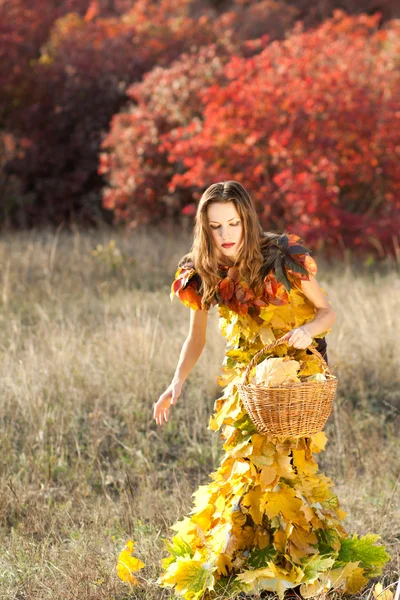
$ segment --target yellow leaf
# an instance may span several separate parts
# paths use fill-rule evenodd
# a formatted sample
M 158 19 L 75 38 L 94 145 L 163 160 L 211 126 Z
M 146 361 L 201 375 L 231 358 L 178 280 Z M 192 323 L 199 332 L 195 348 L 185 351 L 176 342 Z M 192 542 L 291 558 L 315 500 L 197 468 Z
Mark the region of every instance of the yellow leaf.
M 218 494 L 214 504 L 215 508 L 214 516 L 216 518 L 221 516 L 224 510 L 226 504 L 226 500 L 225 498 L 222 494 Z
M 257 526 L 255 533 L 254 542 L 257 547 L 261 549 L 263 549 L 270 545 L 271 541 L 271 538 L 270 533 L 260 526 Z
M 287 538 L 286 534 L 282 531 L 278 530 L 273 534 L 274 540 L 274 546 L 279 552 L 284 553 L 285 553 Z
M 300 549 L 311 554 L 317 551 L 317 550 L 311 546 L 318 544 L 318 539 L 316 535 L 313 531 L 307 531 L 306 529 L 299 527 L 295 525 L 292 532 L 290 536 L 291 541 Z
M 260 501 L 262 494 L 261 486 L 257 486 L 248 492 L 244 497 L 242 501 L 243 505 L 247 507 L 252 518 L 255 524 L 262 524 L 262 514 L 260 508 Z
M 300 378 L 304 378 L 322 372 L 323 368 L 319 358 L 313 354 L 309 355 L 305 354 L 300 366 L 300 369 L 298 375 Z
M 293 309 L 294 308 L 289 305 L 282 306 L 277 309 L 270 320 L 271 325 L 273 329 L 282 329 L 288 331 L 294 327 L 295 323 L 295 317 Z
M 307 553 L 299 549 L 289 540 L 288 543 L 288 552 L 293 562 L 299 564 L 297 565 L 301 565 L 301 562 L 304 557 L 307 556 Z
M 193 593 L 193 599 L 199 598 L 203 593 L 205 589 L 213 589 L 213 584 L 214 580 L 212 572 L 217 567 L 208 567 L 203 561 L 196 558 L 181 557 L 177 557 L 177 559 L 161 577 L 162 584 L 167 587 L 172 587 L 176 586 L 176 591 L 183 595 L 187 593 Z
M 347 578 L 346 582 L 345 593 L 354 594 L 358 593 L 362 589 L 363 589 L 367 582 L 368 582 L 368 578 L 364 576 L 364 569 L 360 567 L 356 567 Z
M 254 383 L 264 385 L 268 387 L 277 386 L 291 382 L 298 382 L 301 380 L 297 377 L 297 373 L 300 367 L 300 363 L 295 360 L 287 360 L 285 356 L 284 358 L 269 358 L 261 362 L 256 368 L 256 375 L 255 373 Z
M 252 464 L 256 466 L 258 468 L 266 467 L 270 467 L 274 464 L 274 460 L 272 457 L 261 455 L 257 456 L 252 456 L 251 459 Z
M 320 430 L 320 432 L 313 434 L 310 436 L 311 440 L 311 450 L 316 453 L 320 452 L 320 451 L 324 450 L 327 442 L 327 438 L 324 432 Z
M 304 495 L 309 501 L 314 502 L 322 502 L 328 499 L 332 494 L 329 488 L 332 483 L 330 479 L 322 474 L 315 476 L 310 476 L 301 480 L 299 487 L 303 491 Z
M 279 566 L 272 562 L 268 562 L 268 566 L 279 580 L 281 578 L 288 581 L 294 584 L 298 584 L 304 576 L 304 572 L 300 567 L 294 566 L 291 567 L 290 571 L 280 566 Z
M 392 591 L 386 587 L 384 590 L 382 585 L 379 581 L 378 583 L 376 583 L 373 589 L 373 594 L 375 599 L 378 600 L 393 600 L 394 595 Z
M 245 523 L 247 518 L 245 514 L 244 514 L 239 510 L 234 510 L 231 515 L 231 519 L 233 527 L 234 526 L 238 526 L 243 527 Z
M 270 325 L 264 323 L 260 329 L 260 338 L 262 342 L 264 345 L 268 345 L 276 341 L 276 338 Z
M 213 505 L 208 505 L 205 509 L 193 515 L 191 519 L 193 523 L 197 524 L 204 532 L 210 529 L 213 518 L 214 511 L 215 509 Z
M 260 483 L 265 487 L 273 487 L 273 483 L 275 486 L 275 484 L 279 478 L 277 475 L 277 472 L 274 466 L 265 466 L 261 468 L 261 471 L 259 479 L 260 479 Z
M 301 450 L 293 449 L 293 463 L 297 470 L 299 474 L 310 475 L 315 474 L 318 470 L 318 464 L 313 460 L 308 462 L 305 457 L 305 450 Z
M 311 522 L 312 520 L 315 516 L 315 514 L 313 510 L 308 504 L 304 503 L 301 508 L 301 509 L 305 516 L 307 520 Z
M 273 457 L 276 451 L 275 446 L 270 442 L 269 442 L 267 437 L 263 435 L 258 434 L 254 434 L 251 439 L 251 444 L 253 448 L 253 455 L 262 455 L 268 457 Z
M 265 492 L 262 499 L 265 506 L 265 512 L 270 519 L 280 514 L 282 514 L 285 519 L 301 524 L 306 521 L 301 512 L 300 511 L 303 503 L 300 499 L 296 497 L 296 491 L 287 486 L 283 486 L 278 491 L 270 492 Z
M 223 576 L 227 576 L 228 574 L 228 570 L 232 569 L 232 563 L 230 558 L 225 554 L 221 554 L 218 556 L 217 563 L 217 567 L 220 572 Z
M 345 589 L 347 583 L 348 577 L 351 581 L 351 577 L 354 572 L 359 573 L 358 571 L 359 561 L 347 563 L 343 568 L 332 569 L 325 577 L 329 577 L 331 587 L 337 590 L 340 588 Z
M 270 568 L 262 568 L 261 569 L 257 569 L 245 571 L 241 574 L 237 575 L 237 579 L 246 583 L 253 583 L 254 580 L 262 578 L 273 579 L 274 575 Z
M 191 495 L 194 499 L 194 507 L 191 512 L 194 513 L 202 510 L 206 508 L 210 502 L 210 498 L 214 493 L 210 486 L 206 485 L 202 485 Z
M 239 399 L 238 394 L 234 394 L 228 399 L 224 399 L 225 401 L 221 403 L 221 407 L 210 419 L 208 428 L 214 431 L 218 430 L 223 424 L 225 419 L 228 418 L 232 421 L 235 421 L 243 410 Z
M 229 535 L 230 535 L 231 525 L 229 522 L 225 522 L 221 519 L 217 526 L 212 527 L 212 536 L 209 536 L 207 540 L 207 548 L 212 552 L 214 557 L 219 556 L 223 552 L 225 552 L 225 549 Z
M 278 474 L 282 477 L 286 479 L 292 479 L 296 477 L 292 467 L 291 460 L 290 456 L 286 455 L 277 455 L 277 462 L 279 467 Z
M 293 560 L 299 564 L 301 564 L 301 559 L 307 556 L 318 553 L 318 549 L 309 544 L 317 544 L 318 541 L 316 536 L 313 532 L 309 532 L 301 528 L 295 526 L 290 536 L 288 546 L 288 550 Z
M 339 519 L 341 520 L 345 519 L 348 513 L 343 510 L 339 508 L 337 510 L 336 508 L 336 513 Z
M 302 583 L 299 590 L 302 597 L 306 599 L 312 598 L 316 598 L 329 590 L 329 585 L 323 582 L 319 578 L 315 582 L 311 583 Z
M 243 527 L 240 525 L 237 524 L 233 525 L 225 548 L 224 549 L 224 553 L 230 557 L 231 557 L 239 550 L 241 550 L 247 547 L 249 548 L 253 545 L 254 541 L 254 537 L 255 533 L 253 527 L 247 525 Z
M 133 556 L 134 546 L 134 542 L 129 539 L 125 547 L 121 552 L 118 557 L 117 567 L 116 568 L 118 577 L 123 581 L 132 585 L 138 585 L 139 583 L 138 579 L 132 574 L 145 567 L 144 563 L 137 558 Z

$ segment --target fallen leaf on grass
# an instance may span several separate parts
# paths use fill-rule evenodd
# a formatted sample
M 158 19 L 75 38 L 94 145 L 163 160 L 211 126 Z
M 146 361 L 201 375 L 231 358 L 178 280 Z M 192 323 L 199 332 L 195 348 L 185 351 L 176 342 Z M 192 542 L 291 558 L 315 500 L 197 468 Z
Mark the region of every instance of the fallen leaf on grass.
M 140 585 L 138 580 L 133 573 L 135 573 L 145 567 L 144 563 L 133 555 L 134 547 L 134 542 L 129 539 L 123 551 L 119 554 L 117 566 L 117 574 L 120 579 L 126 583 L 133 585 Z

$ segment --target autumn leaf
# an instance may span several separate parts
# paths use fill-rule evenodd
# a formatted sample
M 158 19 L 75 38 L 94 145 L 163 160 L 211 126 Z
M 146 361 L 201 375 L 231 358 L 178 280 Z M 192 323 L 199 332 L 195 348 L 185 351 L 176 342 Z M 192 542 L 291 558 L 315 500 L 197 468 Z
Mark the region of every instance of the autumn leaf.
M 383 588 L 382 584 L 383 583 L 380 582 L 376 583 L 373 589 L 373 595 L 376 600 L 393 600 L 394 596 L 393 592 L 387 587 L 388 588 Z
M 243 283 L 241 283 L 241 284 L 237 286 L 235 294 L 237 299 L 239 303 L 247 303 L 251 300 L 253 300 L 255 296 L 253 291 L 252 291 L 250 287 Z
M 301 382 L 297 375 L 300 365 L 299 361 L 293 360 L 289 360 L 285 357 L 283 358 L 268 358 L 261 362 L 256 368 L 255 376 L 252 382 L 270 387 L 277 386 L 291 382 Z
M 175 587 L 177 592 L 182 595 L 189 593 L 192 600 L 196 600 L 201 597 L 206 589 L 212 590 L 214 586 L 214 578 L 212 574 L 216 567 L 208 566 L 197 551 L 193 558 L 183 557 L 178 557 L 175 563 L 170 566 L 166 573 L 162 576 L 161 581 L 164 586 L 171 587 Z
M 375 576 L 381 573 L 383 567 L 390 558 L 384 547 L 375 545 L 375 542 L 380 539 L 380 535 L 371 533 L 361 537 L 354 533 L 352 537 L 347 538 L 343 540 L 341 546 L 337 560 L 339 564 L 344 564 L 351 561 L 359 561 L 359 565 L 363 567 L 369 576 Z
M 298 474 L 305 475 L 311 475 L 315 474 L 318 470 L 318 463 L 314 460 L 306 460 L 305 450 L 301 449 L 293 449 L 293 463 L 297 470 Z
M 310 438 L 311 449 L 312 451 L 317 453 L 325 449 L 326 443 L 327 443 L 327 439 L 326 434 L 322 431 L 311 435 Z
M 247 507 L 250 514 L 254 522 L 255 523 L 260 525 L 262 522 L 262 512 L 260 508 L 260 503 L 262 495 L 262 490 L 260 486 L 256 486 L 256 487 L 248 492 L 244 497 L 242 502 L 245 507 Z
M 135 543 L 129 539 L 125 547 L 118 556 L 117 571 L 118 577 L 123 581 L 133 586 L 139 585 L 139 582 L 134 573 L 145 567 L 144 563 L 133 555 Z
M 262 504 L 261 508 L 270 519 L 280 514 L 286 519 L 295 523 L 301 524 L 306 521 L 301 512 L 302 501 L 296 497 L 296 493 L 295 490 L 287 486 L 282 486 L 279 490 L 271 492 L 264 492 L 262 499 Z
M 261 340 L 264 345 L 268 345 L 276 341 L 276 338 L 270 325 L 264 324 L 263 324 L 260 329 L 260 334 L 259 332 L 260 338 Z
M 226 277 L 220 281 L 219 286 L 219 292 L 223 301 L 227 302 L 232 299 L 234 293 L 235 287 L 235 285 L 233 281 L 230 277 Z
M 188 283 L 195 273 L 195 270 L 191 268 L 189 269 L 181 267 L 176 271 L 174 280 L 171 286 L 171 300 L 173 295 L 177 293 L 180 289 L 185 287 Z
M 225 554 L 221 553 L 218 557 L 217 561 L 217 565 L 219 572 L 221 572 L 224 576 L 228 575 L 228 571 L 232 569 L 232 563 L 230 558 Z

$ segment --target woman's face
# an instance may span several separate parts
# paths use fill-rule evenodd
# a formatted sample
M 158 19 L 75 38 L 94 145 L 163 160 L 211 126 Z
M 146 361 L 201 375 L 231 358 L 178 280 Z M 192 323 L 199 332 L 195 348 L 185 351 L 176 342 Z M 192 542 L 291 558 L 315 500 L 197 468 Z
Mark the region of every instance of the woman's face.
M 207 218 L 212 235 L 216 250 L 217 257 L 228 257 L 234 260 L 238 255 L 243 239 L 243 224 L 234 204 L 232 202 L 226 203 L 217 202 L 210 205 L 207 210 Z

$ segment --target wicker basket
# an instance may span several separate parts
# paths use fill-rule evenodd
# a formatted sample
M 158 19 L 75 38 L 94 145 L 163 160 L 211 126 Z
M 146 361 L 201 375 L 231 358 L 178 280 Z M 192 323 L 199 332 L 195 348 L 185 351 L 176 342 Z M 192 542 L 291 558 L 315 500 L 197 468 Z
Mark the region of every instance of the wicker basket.
M 310 346 L 308 349 L 319 358 L 325 368 L 326 381 L 313 381 L 270 387 L 259 385 L 249 384 L 249 377 L 251 370 L 256 364 L 259 358 L 286 341 L 280 339 L 260 350 L 253 358 L 248 365 L 245 372 L 243 382 L 237 386 L 244 405 L 258 432 L 264 435 L 268 433 L 281 437 L 297 437 L 310 435 L 322 430 L 331 412 L 338 381 L 331 373 L 325 360 L 317 350 Z

